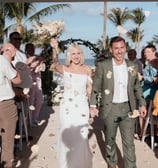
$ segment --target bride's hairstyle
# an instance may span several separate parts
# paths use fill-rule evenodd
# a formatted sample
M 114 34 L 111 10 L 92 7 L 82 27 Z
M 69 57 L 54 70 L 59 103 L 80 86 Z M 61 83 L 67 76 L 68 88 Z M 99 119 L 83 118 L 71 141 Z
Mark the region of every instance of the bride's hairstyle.
M 85 63 L 84 62 L 84 59 L 83 52 L 81 48 L 78 44 L 74 43 L 72 43 L 68 48 L 66 54 L 66 58 L 65 63 L 68 67 L 70 65 L 71 61 L 71 54 L 73 53 L 74 49 L 79 49 L 79 50 L 81 53 L 81 64 Z

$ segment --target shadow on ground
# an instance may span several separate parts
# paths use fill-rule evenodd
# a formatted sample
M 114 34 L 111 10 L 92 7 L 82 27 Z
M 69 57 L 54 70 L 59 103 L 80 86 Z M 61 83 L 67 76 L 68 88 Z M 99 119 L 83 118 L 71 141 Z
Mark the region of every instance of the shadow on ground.
M 27 144 L 25 138 L 23 138 L 23 144 L 22 151 L 19 151 L 18 147 L 15 151 L 15 160 L 20 160 L 21 162 L 21 166 L 17 166 L 20 168 L 28 168 L 31 162 L 35 159 L 37 158 L 35 157 L 30 160 L 29 158 L 31 155 L 32 154 L 31 147 L 37 143 L 41 136 L 47 126 L 50 115 L 50 114 L 54 113 L 54 112 L 51 106 L 47 106 L 46 102 L 44 102 L 42 107 L 41 110 L 39 119 L 42 121 L 44 121 L 42 125 L 39 126 L 34 128 L 29 128 L 28 126 L 29 140 L 29 144 Z M 17 163 L 18 165 L 18 162 Z

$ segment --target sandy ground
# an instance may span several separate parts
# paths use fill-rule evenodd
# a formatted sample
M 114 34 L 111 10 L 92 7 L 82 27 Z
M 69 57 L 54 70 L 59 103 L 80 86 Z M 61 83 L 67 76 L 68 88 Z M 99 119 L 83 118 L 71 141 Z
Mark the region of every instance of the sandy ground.
M 23 141 L 23 147 L 22 151 L 16 150 L 16 158 L 18 159 L 17 166 L 17 167 L 24 168 L 59 168 L 59 167 L 56 150 L 56 141 L 58 129 L 58 112 L 59 108 L 58 106 L 54 107 L 53 108 L 48 106 L 44 103 L 40 114 L 41 124 L 41 125 L 35 128 L 33 128 L 29 129 L 29 135 L 34 137 L 33 138 L 29 143 L 30 144 L 26 144 L 26 141 Z M 89 140 L 90 147 L 93 154 L 93 168 L 107 168 L 107 166 L 106 162 L 103 157 L 104 152 L 103 149 L 103 144 L 104 140 L 102 134 L 102 123 L 98 118 L 94 123 L 92 128 L 91 129 L 91 134 Z M 158 150 L 152 151 L 148 145 L 138 140 L 135 140 L 136 153 L 137 161 L 137 167 L 140 168 L 157 168 L 158 166 Z M 119 134 L 118 132 L 117 139 L 118 153 L 119 159 L 118 168 L 123 168 L 122 148 Z

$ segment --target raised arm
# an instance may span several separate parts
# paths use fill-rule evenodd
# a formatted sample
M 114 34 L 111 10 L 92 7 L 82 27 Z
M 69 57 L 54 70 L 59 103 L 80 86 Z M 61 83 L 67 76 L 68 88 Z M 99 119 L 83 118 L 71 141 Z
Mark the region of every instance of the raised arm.
M 59 72 L 59 73 L 63 74 L 63 69 L 61 64 L 59 63 L 58 58 L 58 53 L 59 55 L 58 50 L 58 40 L 56 38 L 52 38 L 50 41 L 50 45 L 52 48 L 52 63 L 51 68 L 55 71 Z

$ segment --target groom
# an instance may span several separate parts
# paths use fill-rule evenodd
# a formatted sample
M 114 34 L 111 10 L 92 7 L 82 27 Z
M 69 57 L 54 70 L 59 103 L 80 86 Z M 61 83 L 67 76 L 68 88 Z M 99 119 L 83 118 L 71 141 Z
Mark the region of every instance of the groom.
M 140 116 L 145 118 L 146 112 L 146 103 L 144 99 L 142 93 L 142 89 L 138 77 L 138 67 L 131 62 L 125 59 L 126 49 L 126 44 L 124 38 L 118 36 L 111 38 L 110 45 L 110 51 L 113 57 L 98 63 L 97 66 L 93 81 L 93 85 L 90 103 L 90 111 L 91 117 L 98 116 L 97 97 L 98 94 L 101 93 L 101 99 L 99 109 L 99 116 L 103 119 L 104 125 L 105 143 L 106 155 L 106 159 L 108 164 L 108 168 L 116 168 L 118 160 L 115 142 L 117 132 L 117 128 L 119 128 L 121 134 L 123 147 L 124 163 L 124 168 L 136 168 L 136 161 L 134 141 L 134 135 L 135 121 L 134 116 L 130 117 L 129 118 L 129 114 L 133 115 L 132 114 L 135 109 L 136 111 L 136 100 L 138 100 L 140 109 Z

